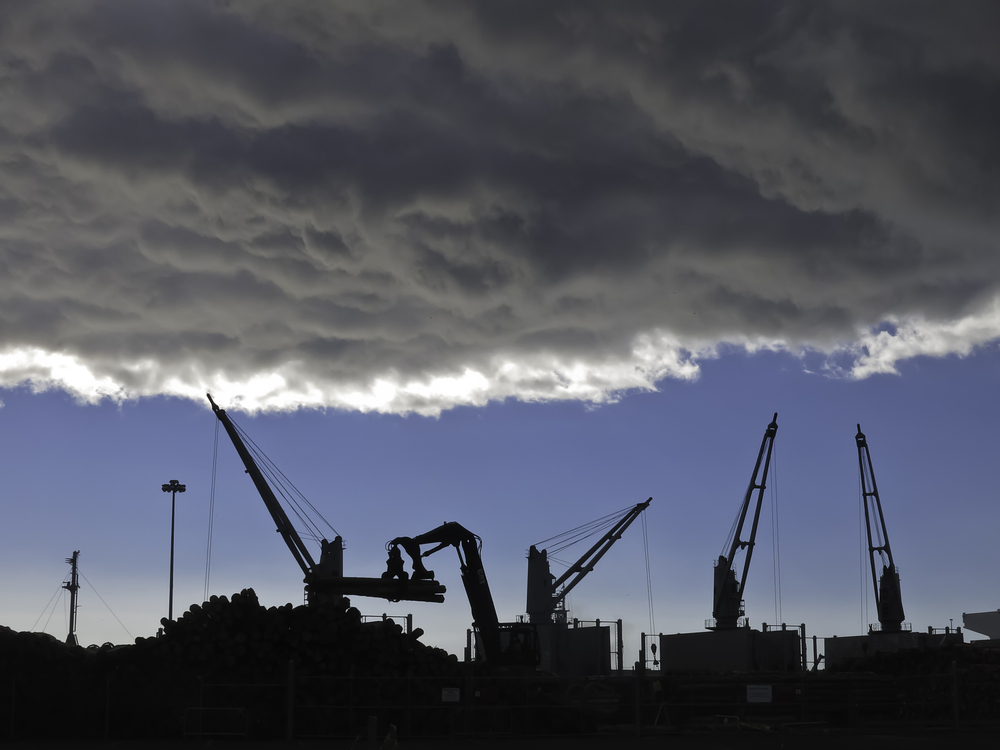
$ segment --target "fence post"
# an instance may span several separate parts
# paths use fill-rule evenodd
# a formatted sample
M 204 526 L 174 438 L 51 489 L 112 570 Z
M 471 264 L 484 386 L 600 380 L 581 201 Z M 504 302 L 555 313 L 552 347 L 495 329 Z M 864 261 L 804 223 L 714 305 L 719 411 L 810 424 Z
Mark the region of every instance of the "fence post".
M 287 671 L 286 702 L 286 739 L 290 741 L 294 739 L 295 730 L 294 725 L 294 716 L 295 702 L 294 698 L 295 674 L 294 662 L 291 658 L 288 662 Z
M 951 685 L 952 699 L 953 719 L 956 728 L 960 726 L 960 712 L 958 682 L 958 676 L 957 663 L 954 659 L 951 663 Z
M 624 654 L 623 647 L 622 619 L 617 619 L 617 671 L 620 676 L 623 671 Z
M 644 647 L 645 633 L 642 636 L 642 647 L 639 652 L 639 659 L 636 663 L 634 672 L 635 678 L 635 729 L 637 738 L 641 736 L 641 702 L 642 674 L 644 673 L 645 659 L 645 651 Z
M 801 623 L 800 626 L 801 638 L 800 642 L 801 658 L 801 669 L 803 672 L 808 671 L 808 662 L 807 639 L 805 623 Z
M 199 693 L 198 728 L 198 734 L 199 740 L 203 739 L 203 728 L 204 706 L 204 682 L 203 677 L 199 675 L 198 677 L 199 689 Z
M 109 726 L 110 704 L 110 674 L 108 674 L 106 678 L 105 715 L 104 740 L 109 740 Z

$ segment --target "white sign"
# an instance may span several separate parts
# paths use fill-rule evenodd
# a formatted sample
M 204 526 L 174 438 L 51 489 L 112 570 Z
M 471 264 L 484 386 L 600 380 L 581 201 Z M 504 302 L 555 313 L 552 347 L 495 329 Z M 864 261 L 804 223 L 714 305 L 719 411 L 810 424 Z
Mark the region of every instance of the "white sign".
M 772 685 L 747 685 L 747 703 L 768 703 L 772 702 Z
M 460 702 L 460 688 L 442 688 L 442 702 Z

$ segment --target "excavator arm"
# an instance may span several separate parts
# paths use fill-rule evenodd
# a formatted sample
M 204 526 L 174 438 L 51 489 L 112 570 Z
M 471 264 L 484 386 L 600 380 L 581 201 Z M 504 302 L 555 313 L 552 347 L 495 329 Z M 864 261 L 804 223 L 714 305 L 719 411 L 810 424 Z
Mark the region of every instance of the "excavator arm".
M 456 522 L 448 522 L 428 532 L 415 537 L 397 537 L 387 544 L 391 556 L 393 548 L 402 547 L 411 558 L 415 580 L 434 579 L 434 573 L 425 568 L 421 559 L 449 546 L 454 546 L 459 556 L 461 576 L 471 608 L 475 626 L 479 632 L 487 659 L 494 662 L 501 652 L 499 620 L 479 551 L 481 544 L 480 538 Z M 436 544 L 434 548 L 424 552 L 420 549 L 423 544 Z
M 454 547 L 459 557 L 461 576 L 480 641 L 480 646 L 487 662 L 496 665 L 517 663 L 533 665 L 537 663 L 537 635 L 531 626 L 520 624 L 513 626 L 500 623 L 481 557 L 481 538 L 456 522 L 448 522 L 430 531 L 415 537 L 397 537 L 387 544 L 391 566 L 394 559 L 399 560 L 398 549 L 402 548 L 412 560 L 413 582 L 434 578 L 434 572 L 426 569 L 421 560 L 449 546 Z M 421 545 L 434 544 L 433 548 L 421 552 Z M 396 573 L 400 572 L 397 561 Z M 505 631 L 506 644 L 502 635 Z

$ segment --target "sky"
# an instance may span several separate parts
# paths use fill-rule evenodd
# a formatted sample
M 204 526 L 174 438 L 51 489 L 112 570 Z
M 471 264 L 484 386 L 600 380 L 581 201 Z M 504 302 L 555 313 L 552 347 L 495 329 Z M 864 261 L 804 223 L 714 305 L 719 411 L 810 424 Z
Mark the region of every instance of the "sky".
M 524 553 L 531 543 L 651 497 L 646 538 L 635 524 L 570 599 L 577 617 L 626 620 L 626 632 L 699 630 L 711 613 L 711 570 L 741 501 L 765 427 L 775 410 L 781 598 L 776 595 L 770 490 L 745 598 L 751 622 L 806 622 L 809 632 L 851 634 L 866 627 L 859 534 L 856 423 L 868 434 L 907 613 L 916 630 L 999 606 L 988 530 L 995 526 L 996 384 L 1000 341 L 1000 55 L 994 43 L 1000 12 L 992 2 L 908 3 L 378 2 L 11 2 L 0 8 L 0 461 L 6 519 L 0 530 L 0 625 L 41 629 L 48 599 L 57 591 L 49 631 L 58 633 L 65 557 L 81 549 L 81 641 L 121 642 L 152 633 L 165 610 L 170 504 L 158 486 L 176 477 L 190 488 L 178 501 L 176 610 L 203 597 L 215 423 L 204 396 L 209 390 L 345 538 L 347 571 L 372 576 L 384 569 L 384 542 L 454 520 L 478 533 L 502 619 L 524 612 Z M 210 594 L 254 587 L 268 605 L 301 600 L 301 576 L 223 435 L 217 469 Z M 364 612 L 412 611 L 432 644 L 460 649 L 468 619 L 455 560 L 432 559 L 451 595 L 443 606 L 359 602 Z M 655 621 L 650 623 L 644 550 L 648 549 Z

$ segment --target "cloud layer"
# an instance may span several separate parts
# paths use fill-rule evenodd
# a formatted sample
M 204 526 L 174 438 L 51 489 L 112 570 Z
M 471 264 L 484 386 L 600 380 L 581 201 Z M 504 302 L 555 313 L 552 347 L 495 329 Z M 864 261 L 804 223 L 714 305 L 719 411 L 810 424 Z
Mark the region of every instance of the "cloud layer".
M 886 372 L 907 357 L 968 352 L 999 337 L 1000 56 L 991 32 L 1000 26 L 996 4 L 732 3 L 193 2 L 14 2 L 0 13 L 0 385 L 59 385 L 86 399 L 168 393 L 201 399 L 206 388 L 248 409 L 317 406 L 424 413 L 501 398 L 606 400 L 625 389 L 653 387 L 662 377 L 691 378 L 721 344 L 850 355 L 849 376 Z

